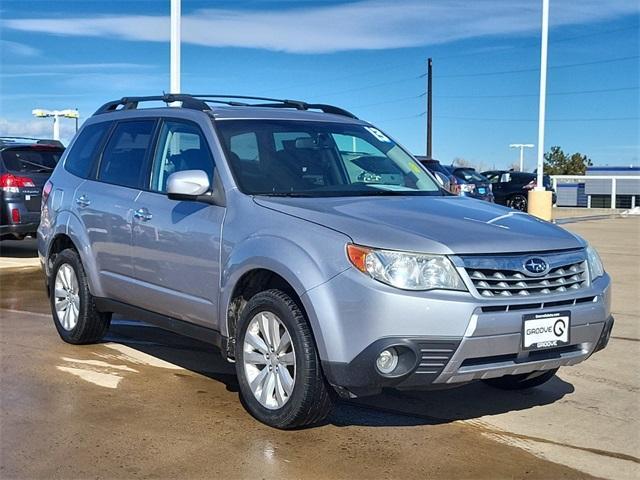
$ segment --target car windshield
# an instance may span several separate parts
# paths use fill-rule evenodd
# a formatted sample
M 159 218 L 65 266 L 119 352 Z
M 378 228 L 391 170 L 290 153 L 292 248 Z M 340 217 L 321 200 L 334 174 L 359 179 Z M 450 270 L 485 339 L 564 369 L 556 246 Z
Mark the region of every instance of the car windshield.
M 455 175 L 461 178 L 468 182 L 487 182 L 487 178 L 483 176 L 477 172 L 473 169 L 455 169 Z
M 54 168 L 62 155 L 63 151 L 59 149 L 31 147 L 25 148 L 12 148 L 2 151 L 1 156 L 7 170 L 14 173 L 26 173 L 51 172 Z
M 258 195 L 319 197 L 326 196 L 420 195 L 444 195 L 435 180 L 405 151 L 378 129 L 365 125 L 304 121 L 257 120 L 216 120 L 216 126 L 232 170 L 241 191 L 247 194 Z

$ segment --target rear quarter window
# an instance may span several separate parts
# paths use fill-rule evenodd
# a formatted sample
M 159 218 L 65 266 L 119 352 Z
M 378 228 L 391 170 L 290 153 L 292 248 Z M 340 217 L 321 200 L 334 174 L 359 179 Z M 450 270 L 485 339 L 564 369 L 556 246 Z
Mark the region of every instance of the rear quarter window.
M 83 178 L 88 178 L 93 170 L 94 163 L 98 155 L 101 146 L 113 122 L 104 122 L 86 126 L 80 133 L 78 137 L 72 145 L 65 162 L 65 169 L 76 176 Z

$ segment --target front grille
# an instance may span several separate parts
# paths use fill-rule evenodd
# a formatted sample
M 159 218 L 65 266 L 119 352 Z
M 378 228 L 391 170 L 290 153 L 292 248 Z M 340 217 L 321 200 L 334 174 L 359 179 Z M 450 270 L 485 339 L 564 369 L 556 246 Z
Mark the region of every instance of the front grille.
M 530 275 L 522 266 L 526 257 L 514 258 L 496 258 L 492 265 L 492 259 L 487 258 L 477 259 L 467 257 L 464 261 L 466 271 L 478 293 L 484 297 L 504 297 L 559 294 L 580 290 L 588 285 L 588 270 L 586 258 L 580 254 L 571 254 L 564 257 L 560 256 L 541 257 L 546 260 L 550 267 L 548 272 L 542 276 Z

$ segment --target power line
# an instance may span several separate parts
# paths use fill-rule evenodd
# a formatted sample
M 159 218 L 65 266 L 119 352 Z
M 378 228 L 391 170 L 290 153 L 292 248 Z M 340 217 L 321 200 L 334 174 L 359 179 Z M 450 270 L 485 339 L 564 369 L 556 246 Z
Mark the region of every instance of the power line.
M 435 118 L 444 119 L 467 121 L 498 122 L 537 122 L 538 118 L 508 118 L 486 117 L 472 117 L 460 116 L 436 115 Z M 610 117 L 590 118 L 568 118 L 546 119 L 547 122 L 596 122 L 619 121 L 629 121 L 640 120 L 640 117 Z M 426 111 L 421 112 L 421 113 L 405 116 L 381 119 L 380 124 L 383 120 L 385 122 L 399 120 L 418 118 L 426 115 Z
M 439 115 L 438 118 L 458 120 L 479 121 L 512 122 L 537 122 L 539 119 L 517 118 L 502 118 L 480 117 L 465 117 L 455 116 Z M 625 121 L 640 120 L 640 117 L 602 117 L 600 118 L 570 118 L 546 119 L 547 122 L 588 122 L 611 121 Z
M 336 96 L 363 90 L 396 84 L 413 80 L 423 79 L 427 76 L 424 73 L 414 77 L 406 77 L 399 79 L 373 84 L 361 86 L 339 91 L 320 94 L 323 96 Z M 532 68 L 486 72 L 480 72 L 460 74 L 434 75 L 437 78 L 454 78 L 471 77 L 486 76 L 527 72 L 539 72 L 539 67 Z M 595 61 L 556 65 L 547 67 L 550 69 L 560 69 L 592 65 L 618 62 L 640 58 L 640 55 L 634 55 L 632 56 L 620 57 L 607 59 L 595 60 Z
M 553 92 L 547 93 L 547 96 L 561 96 L 587 94 L 600 93 L 639 90 L 639 85 L 634 87 L 626 87 L 603 89 L 582 90 L 558 92 Z M 538 93 L 533 93 L 529 94 L 514 94 L 492 95 L 438 95 L 434 98 L 458 98 L 462 99 L 481 98 L 507 98 L 530 97 L 538 97 Z
M 630 87 L 625 87 L 602 89 L 581 90 L 571 91 L 553 92 L 547 93 L 547 96 L 563 96 L 613 92 L 639 90 L 640 86 L 634 86 Z M 537 93 L 529 94 L 515 94 L 493 95 L 435 95 L 434 98 L 468 99 L 481 98 L 479 99 L 487 98 L 487 99 L 502 98 L 538 97 Z M 425 97 L 426 93 L 424 91 L 418 95 L 409 96 L 352 106 L 352 109 L 369 107 L 396 103 L 409 100 L 417 100 Z
M 474 77 L 508 74 L 530 72 L 538 72 L 540 68 L 536 67 L 534 68 L 507 70 L 484 72 L 480 72 L 457 74 L 437 75 L 437 78 L 451 78 Z M 599 64 L 611 63 L 625 61 L 640 58 L 640 55 L 634 55 L 630 56 L 622 57 L 585 62 L 549 66 L 548 69 L 560 69 L 569 68 Z M 427 74 L 422 74 L 420 78 L 424 78 Z

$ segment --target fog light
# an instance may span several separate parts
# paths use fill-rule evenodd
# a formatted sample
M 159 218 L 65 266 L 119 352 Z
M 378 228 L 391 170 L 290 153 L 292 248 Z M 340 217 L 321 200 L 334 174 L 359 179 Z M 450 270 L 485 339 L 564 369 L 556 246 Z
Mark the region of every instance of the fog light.
M 390 348 L 382 351 L 379 355 L 376 362 L 376 365 L 381 374 L 391 374 L 398 364 L 398 354 L 394 348 Z

